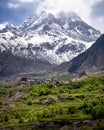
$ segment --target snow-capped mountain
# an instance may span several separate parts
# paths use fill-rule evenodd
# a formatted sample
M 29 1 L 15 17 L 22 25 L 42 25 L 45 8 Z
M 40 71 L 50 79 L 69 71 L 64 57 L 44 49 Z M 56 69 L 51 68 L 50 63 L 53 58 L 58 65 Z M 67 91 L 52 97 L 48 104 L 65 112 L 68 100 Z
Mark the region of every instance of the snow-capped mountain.
M 14 27 L 14 26 L 7 23 L 1 24 L 0 25 L 0 50 L 3 51 L 7 49 L 11 50 L 12 53 L 19 56 L 29 58 L 35 60 L 35 59 L 39 59 L 47 61 L 51 63 L 52 64 L 59 64 L 66 61 L 69 61 L 76 56 L 84 51 L 92 45 L 96 39 L 100 36 L 100 32 L 93 28 L 87 24 L 79 17 L 76 14 L 72 13 L 66 13 L 62 12 L 60 13 L 56 16 L 50 13 L 47 13 L 43 11 L 44 12 L 42 12 L 31 17 L 26 20 L 25 20 L 23 24 L 17 27 Z
M 74 73 L 78 74 L 79 72 L 79 74 L 85 72 L 85 71 L 91 74 L 95 74 L 93 73 L 98 74 L 98 73 L 100 74 L 104 74 L 104 34 L 102 34 L 91 47 L 82 53 L 78 55 L 78 56 L 74 58 L 69 62 L 65 62 L 57 66 L 56 66 L 49 70 L 49 73 L 60 73 L 58 74 L 67 73 Z

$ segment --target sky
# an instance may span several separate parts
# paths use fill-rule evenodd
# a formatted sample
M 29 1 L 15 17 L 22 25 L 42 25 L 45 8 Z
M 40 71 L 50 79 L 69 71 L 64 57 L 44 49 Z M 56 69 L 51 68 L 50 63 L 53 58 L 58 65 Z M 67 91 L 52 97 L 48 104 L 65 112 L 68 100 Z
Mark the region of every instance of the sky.
M 34 14 L 39 12 L 41 11 L 45 11 L 56 14 L 59 12 L 63 11 L 66 12 L 74 12 L 78 14 L 84 21 L 98 30 L 100 30 L 103 34 L 104 32 L 104 0 L 0 0 L 0 23 L 7 22 L 8 22 L 14 25 L 19 25 L 23 23 L 25 19 L 29 17 L 34 15 Z

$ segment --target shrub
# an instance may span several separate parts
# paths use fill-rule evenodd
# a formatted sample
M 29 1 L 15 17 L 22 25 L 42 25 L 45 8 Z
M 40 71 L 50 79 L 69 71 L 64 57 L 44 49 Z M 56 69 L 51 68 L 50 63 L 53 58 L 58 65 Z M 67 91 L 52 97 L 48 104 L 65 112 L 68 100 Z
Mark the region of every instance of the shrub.
M 52 92 L 47 88 L 42 88 L 39 93 L 39 96 L 46 95 L 50 94 Z
M 45 96 L 41 96 L 39 100 L 42 101 L 46 100 L 48 98 Z
M 27 100 L 30 96 L 30 94 L 25 94 L 23 97 L 24 100 Z
M 99 123 L 92 129 L 95 130 L 104 130 L 104 126 L 103 122 Z
M 32 105 L 32 101 L 30 99 L 27 103 L 27 105 Z
M 69 95 L 68 99 L 73 101 L 74 99 L 74 97 L 70 95 Z
M 41 116 L 44 118 L 48 118 L 52 116 L 50 112 L 51 111 L 45 110 L 43 111 Z
M 51 89 L 52 88 L 55 86 L 54 83 L 50 83 L 52 84 L 47 84 L 47 87 Z
M 71 114 L 77 113 L 76 112 L 77 110 L 75 106 L 70 106 L 68 109 L 68 113 Z
M 9 121 L 9 117 L 6 115 L 4 118 L 4 122 L 8 122 Z
M 98 100 L 94 100 L 92 103 L 93 106 L 95 106 L 100 103 L 99 102 Z
M 63 108 L 61 107 L 59 107 L 59 114 L 61 115 L 65 114 L 65 112 Z
M 92 108 L 93 108 L 92 104 L 90 104 L 84 103 L 83 105 L 79 107 L 79 111 L 80 110 L 82 109 L 84 113 L 85 112 L 87 114 L 91 114 Z
M 74 82 L 70 83 L 71 87 L 72 85 L 74 89 L 76 89 L 80 88 L 84 86 L 84 82 L 82 81 L 77 81 L 79 82 Z
M 21 117 L 19 120 L 20 125 L 22 123 L 24 123 L 24 119 Z
M 30 95 L 33 97 L 37 97 L 39 94 L 38 93 L 33 91 L 33 93 L 32 91 Z
M 74 97 L 81 99 L 85 98 L 85 95 L 77 95 Z
M 59 94 L 60 92 L 59 93 L 59 88 L 54 88 L 51 93 L 52 94 Z
M 91 114 L 92 110 L 92 105 L 88 105 L 88 107 L 84 109 L 84 112 L 87 114 Z
M 104 118 L 104 106 L 103 105 L 99 105 L 98 107 L 98 105 L 92 109 L 91 115 L 93 119 L 100 119 Z
M 20 119 L 21 117 L 22 116 L 18 113 L 16 113 L 15 116 L 16 119 Z

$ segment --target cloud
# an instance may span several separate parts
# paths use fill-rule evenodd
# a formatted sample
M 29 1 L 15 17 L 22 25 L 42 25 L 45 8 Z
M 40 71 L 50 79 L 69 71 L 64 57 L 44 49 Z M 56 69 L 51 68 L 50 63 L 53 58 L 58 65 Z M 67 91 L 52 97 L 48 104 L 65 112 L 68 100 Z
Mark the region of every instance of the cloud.
M 100 30 L 101 33 L 104 33 L 104 17 L 100 17 L 98 18 L 92 19 L 90 20 L 90 24 L 98 30 Z
M 20 7 L 20 5 L 18 4 L 12 3 L 8 3 L 8 7 L 14 9 L 16 9 Z
M 6 21 L 12 24 L 17 25 L 22 23 L 23 21 L 24 23 L 24 20 L 31 16 L 35 14 L 35 11 L 39 5 L 39 0 L 34 0 L 33 2 L 31 1 L 27 2 L 26 0 L 23 2 L 23 0 L 19 1 L 20 0 L 7 0 L 3 1 L 5 0 L 0 0 L 0 23 L 6 22 Z
M 100 0 L 100 1 L 95 3 L 92 8 L 91 16 L 90 20 L 91 18 L 91 24 L 98 29 L 100 29 L 101 32 L 104 33 L 104 0 Z
M 104 9 L 103 4 L 104 6 L 104 0 L 0 0 L 0 21 L 3 21 L 3 19 L 7 19 L 8 17 L 10 17 L 9 20 L 10 19 L 15 22 L 19 21 L 21 21 L 17 23 L 23 22 L 25 19 L 25 18 L 29 17 L 37 12 L 44 11 L 50 12 L 54 14 L 56 14 L 63 11 L 66 12 L 74 12 L 78 14 L 82 19 L 83 20 L 90 25 L 91 25 L 96 28 L 101 30 L 103 33 L 104 31 L 102 27 L 102 26 L 104 23 Z M 9 16 L 7 15 L 8 13 L 10 14 Z
M 29 3 L 35 2 L 37 0 L 18 0 L 19 2 L 24 3 L 24 2 Z
M 104 0 L 101 1 L 96 3 L 95 3 L 92 8 L 93 8 L 92 12 L 92 16 L 95 17 L 100 17 L 104 16 Z
M 102 2 L 102 1 L 104 2 L 104 0 L 44 0 L 42 1 L 41 2 L 39 9 L 38 7 L 38 12 L 42 10 L 47 10 L 45 11 L 51 12 L 55 14 L 56 14 L 61 11 L 68 12 L 74 12 L 78 14 L 83 20 L 89 24 L 95 26 L 93 27 L 97 27 L 98 30 L 100 28 L 96 25 L 98 24 L 97 22 L 93 23 L 94 21 L 93 19 L 97 18 L 95 17 L 96 18 L 92 17 L 95 12 L 94 9 L 94 5 L 95 5 Z M 102 4 L 103 12 L 103 13 L 100 10 L 99 15 L 102 13 L 103 15 L 104 13 L 104 6 L 103 8 L 104 3 Z M 99 17 L 99 22 L 102 21 L 102 18 Z M 97 6 L 98 7 L 96 7 L 98 11 L 101 8 Z
M 44 0 L 44 2 L 41 2 L 41 5 L 39 9 L 40 10 L 44 9 L 45 10 L 53 13 L 57 13 L 61 11 L 68 12 L 73 12 L 73 11 L 81 16 L 86 17 L 84 16 L 88 17 L 91 12 L 91 8 L 94 3 L 100 0 L 89 0 L 91 1 L 85 0 Z
M 10 0 L 12 1 L 9 0 L 8 4 L 7 2 L 8 8 L 17 9 L 21 7 L 22 7 L 27 4 L 31 4 L 32 3 L 33 4 L 32 7 L 35 3 L 36 5 L 36 2 L 39 0 Z

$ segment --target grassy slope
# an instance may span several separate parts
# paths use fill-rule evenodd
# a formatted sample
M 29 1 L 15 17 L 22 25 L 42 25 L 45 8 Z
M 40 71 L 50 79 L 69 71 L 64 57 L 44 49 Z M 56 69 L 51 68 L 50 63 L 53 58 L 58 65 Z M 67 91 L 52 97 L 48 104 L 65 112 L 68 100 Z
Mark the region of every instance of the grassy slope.
M 98 119 L 104 119 L 104 76 L 100 76 L 98 77 L 88 77 L 85 79 L 75 82 L 70 82 L 69 84 L 65 85 L 61 85 L 57 87 L 53 87 L 55 86 L 54 84 L 44 85 L 32 85 L 22 88 L 22 90 L 25 94 L 24 95 L 21 99 L 10 105 L 0 105 L 0 111 L 1 109 L 0 118 L 0 126 L 19 125 L 17 124 L 31 123 L 37 121 L 49 121 L 57 123 L 61 123 L 62 122 L 66 123 L 93 119 L 97 120 Z M 0 98 L 2 98 L 11 90 L 11 86 L 10 85 L 0 89 Z M 4 108 L 8 108 L 8 110 L 3 110 Z

